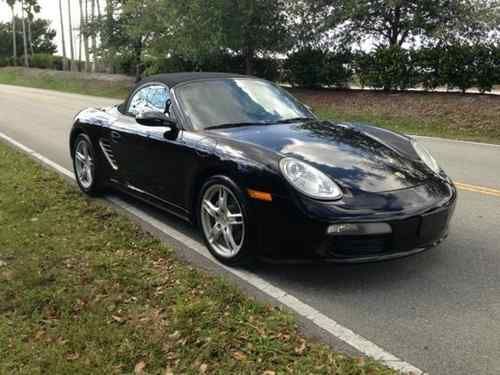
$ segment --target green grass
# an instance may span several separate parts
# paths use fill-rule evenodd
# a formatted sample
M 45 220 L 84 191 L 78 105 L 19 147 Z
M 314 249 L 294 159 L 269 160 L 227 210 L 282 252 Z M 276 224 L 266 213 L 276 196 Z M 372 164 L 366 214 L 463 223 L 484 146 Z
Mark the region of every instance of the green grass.
M 500 144 L 500 96 L 469 94 L 465 95 L 453 93 L 422 93 L 412 92 L 394 93 L 347 90 L 291 90 L 302 100 L 313 107 L 321 118 L 344 122 L 353 122 L 368 123 L 383 127 L 403 133 Z
M 371 124 L 402 133 L 409 134 L 463 140 L 500 144 L 500 126 L 497 131 L 491 132 L 486 132 L 481 129 L 465 128 L 458 129 L 450 127 L 446 119 L 423 120 L 418 118 L 404 117 L 389 118 L 382 115 L 363 113 L 350 113 L 340 112 L 331 108 L 319 107 L 316 111 L 320 118 L 342 122 L 349 122 Z
M 220 278 L 198 271 L 176 259 L 173 251 L 145 233 L 127 219 L 99 201 L 87 199 L 60 177 L 43 168 L 27 157 L 0 143 L 0 344 L 0 374 L 152 374 L 179 373 L 262 374 L 285 373 L 308 374 L 391 374 L 395 373 L 374 362 L 333 352 L 327 346 L 304 339 L 298 332 L 294 319 L 288 312 L 252 301 Z
M 38 88 L 78 94 L 116 98 L 125 98 L 128 94 L 130 83 L 121 80 L 116 82 L 97 79 L 80 79 L 80 74 L 65 73 L 40 70 L 30 70 L 19 68 L 0 68 L 0 83 L 28 87 Z

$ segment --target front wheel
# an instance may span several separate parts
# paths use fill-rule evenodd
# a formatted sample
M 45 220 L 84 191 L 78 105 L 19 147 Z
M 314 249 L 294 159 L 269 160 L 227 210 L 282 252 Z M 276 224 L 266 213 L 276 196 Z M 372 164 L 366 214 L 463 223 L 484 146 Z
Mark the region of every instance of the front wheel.
M 224 176 L 217 176 L 208 180 L 203 186 L 198 203 L 198 219 L 205 242 L 212 255 L 224 264 L 232 266 L 247 264 L 253 260 L 252 252 L 253 234 L 247 207 L 247 198 L 234 182 Z
M 80 134 L 77 138 L 74 144 L 75 144 L 73 151 L 73 164 L 76 180 L 81 190 L 85 193 L 92 196 L 99 194 L 102 190 L 101 173 L 99 164 L 97 154 L 89 137 L 84 134 Z

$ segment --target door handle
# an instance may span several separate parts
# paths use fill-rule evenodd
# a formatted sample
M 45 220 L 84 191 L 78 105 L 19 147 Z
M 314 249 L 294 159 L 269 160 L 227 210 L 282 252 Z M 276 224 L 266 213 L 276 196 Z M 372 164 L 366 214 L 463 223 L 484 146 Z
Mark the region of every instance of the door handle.
M 114 142 L 119 142 L 121 140 L 121 136 L 120 133 L 119 133 L 115 131 L 111 131 L 111 137 Z

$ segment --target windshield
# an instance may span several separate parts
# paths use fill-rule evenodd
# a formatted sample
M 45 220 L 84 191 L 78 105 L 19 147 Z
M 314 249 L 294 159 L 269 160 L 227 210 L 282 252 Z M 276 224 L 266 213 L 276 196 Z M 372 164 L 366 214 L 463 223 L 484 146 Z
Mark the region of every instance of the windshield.
M 300 119 L 310 119 L 315 118 L 311 112 L 285 91 L 275 85 L 265 81 L 247 78 L 239 78 L 235 79 L 226 79 L 199 81 L 186 84 L 181 86 L 175 90 L 177 98 L 183 110 L 194 129 L 200 130 L 218 127 L 224 127 L 253 124 L 273 124 Z

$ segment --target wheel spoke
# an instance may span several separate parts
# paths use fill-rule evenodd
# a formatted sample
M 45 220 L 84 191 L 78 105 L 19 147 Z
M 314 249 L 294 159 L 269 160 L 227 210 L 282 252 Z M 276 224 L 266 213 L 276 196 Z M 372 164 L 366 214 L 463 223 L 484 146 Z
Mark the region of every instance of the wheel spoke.
M 81 150 L 84 157 L 84 160 L 87 161 L 89 157 L 88 147 L 86 143 L 82 143 L 82 150 Z
M 92 177 L 92 174 L 91 169 L 89 165 L 87 165 L 85 169 L 86 174 L 86 178 L 87 182 L 91 181 Z
M 218 210 L 218 209 L 212 202 L 208 200 L 204 200 L 203 203 L 203 208 L 210 216 L 214 218 L 217 216 Z
M 231 228 L 230 230 L 230 227 L 226 227 L 223 231 L 222 234 L 223 232 L 224 239 L 228 248 L 232 253 L 236 251 L 238 249 L 238 245 L 235 243 Z
M 227 208 L 227 193 L 225 189 L 221 187 L 219 190 L 219 201 L 218 203 L 219 209 L 224 210 L 228 209 Z
M 80 162 L 82 163 L 85 162 L 85 157 L 82 153 L 77 151 L 75 155 L 76 155 L 76 159 Z
M 211 244 L 219 238 L 221 234 L 221 230 L 217 223 L 211 229 L 208 235 L 208 240 Z
M 229 225 L 243 225 L 243 216 L 241 213 L 237 214 L 233 214 L 229 213 L 227 215 Z

